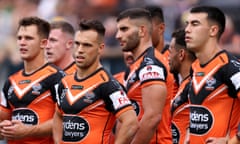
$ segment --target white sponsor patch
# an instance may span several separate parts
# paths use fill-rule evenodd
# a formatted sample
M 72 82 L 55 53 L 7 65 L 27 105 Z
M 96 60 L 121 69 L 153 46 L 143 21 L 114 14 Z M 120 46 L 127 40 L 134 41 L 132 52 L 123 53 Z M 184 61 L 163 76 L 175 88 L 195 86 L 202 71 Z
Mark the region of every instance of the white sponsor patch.
M 5 107 L 7 107 L 7 102 L 5 98 L 4 94 L 1 90 L 0 100 L 0 104 Z
M 116 110 L 126 105 L 131 104 L 131 103 L 127 96 L 126 97 L 126 93 L 122 91 L 117 91 L 113 93 L 110 95 L 110 97 L 113 103 L 114 109 Z
M 164 73 L 163 68 L 160 67 L 155 65 L 149 65 L 140 70 L 139 74 L 140 80 L 141 82 L 147 80 L 156 79 L 160 79 L 165 80 L 165 76 Z
M 230 78 L 233 84 L 234 85 L 236 90 L 239 89 L 240 85 L 240 72 L 239 72 L 237 73 L 236 73 Z

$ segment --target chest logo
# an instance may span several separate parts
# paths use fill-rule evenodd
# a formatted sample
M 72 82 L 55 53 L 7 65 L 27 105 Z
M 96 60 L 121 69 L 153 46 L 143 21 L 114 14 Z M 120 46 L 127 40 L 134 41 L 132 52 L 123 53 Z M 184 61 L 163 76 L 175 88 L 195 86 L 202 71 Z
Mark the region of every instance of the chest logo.
M 216 73 L 216 72 L 220 67 L 222 65 L 216 65 L 214 68 L 205 75 L 198 81 L 196 76 L 193 76 L 193 81 L 192 79 L 193 83 L 193 86 L 195 93 L 198 93 L 202 87 L 206 84 L 207 80 L 210 80 L 211 80 L 212 79 L 212 75 Z M 209 85 L 210 84 L 210 81 L 209 81 Z M 211 84 L 213 84 L 212 82 L 214 81 L 212 81 Z M 213 85 L 210 85 L 210 87 L 211 86 Z

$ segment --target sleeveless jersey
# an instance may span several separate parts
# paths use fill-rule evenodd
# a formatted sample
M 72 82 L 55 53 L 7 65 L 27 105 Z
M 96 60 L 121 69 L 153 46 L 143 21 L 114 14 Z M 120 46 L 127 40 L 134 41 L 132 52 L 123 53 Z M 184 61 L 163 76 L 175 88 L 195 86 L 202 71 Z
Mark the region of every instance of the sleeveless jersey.
M 88 77 L 81 80 L 77 78 L 76 74 L 72 75 L 68 75 L 63 78 L 57 89 L 57 98 L 58 104 L 57 108 L 63 117 L 63 124 L 62 139 L 61 143 L 65 143 L 88 144 L 107 144 L 109 141 L 109 137 L 114 124 L 117 117 L 124 112 L 133 108 L 130 101 L 127 97 L 125 92 L 121 86 L 111 75 L 107 73 L 105 69 L 100 68 Z
M 55 102 L 56 102 L 54 85 L 58 83 L 63 76 L 65 74 L 52 65 L 46 64 L 35 72 L 29 75 L 25 74 L 24 70 L 21 70 L 14 74 L 9 77 L 4 86 L 2 91 L 1 104 L 0 109 L 6 112 L 11 113 L 12 119 L 21 121 L 25 124 L 30 125 L 37 125 L 42 123 L 52 118 L 55 110 Z M 38 144 L 53 143 L 51 136 L 45 137 L 40 138 L 36 137 L 31 137 L 18 140 L 10 141 L 9 139 L 8 144 L 17 144 L 21 143 L 34 144 Z
M 200 65 L 199 60 L 196 60 L 192 65 L 193 72 L 193 76 L 189 92 L 190 110 L 190 143 L 199 143 L 197 144 L 205 143 L 205 140 L 209 137 L 224 137 L 228 134 L 230 129 L 234 126 L 236 126 L 240 116 L 239 115 L 240 108 L 239 101 L 240 95 L 239 91 L 240 87 L 240 62 L 236 58 L 225 51 L 221 51 L 205 65 Z
M 172 135 L 173 140 L 172 143 L 175 144 L 184 144 L 184 143 L 186 139 L 186 133 L 189 126 L 189 117 L 188 98 L 188 93 L 190 80 L 190 76 L 182 81 L 179 87 L 179 89 L 176 95 L 173 99 L 171 105 L 171 111 L 172 119 L 171 123 Z
M 152 47 L 150 47 L 129 67 L 128 71 L 125 72 L 125 80 L 124 85 L 127 90 L 128 97 L 130 98 L 133 104 L 139 120 L 141 120 L 143 113 L 144 113 L 142 105 L 142 98 L 141 89 L 150 85 L 155 84 L 166 85 L 167 87 L 167 96 L 164 108 L 162 114 L 162 118 L 160 123 L 151 141 L 151 143 L 155 143 L 153 144 L 160 143 L 165 144 L 172 143 L 171 137 L 170 120 L 170 102 L 174 94 L 173 85 L 174 79 L 172 75 L 168 72 L 168 65 L 167 61 L 163 55 Z

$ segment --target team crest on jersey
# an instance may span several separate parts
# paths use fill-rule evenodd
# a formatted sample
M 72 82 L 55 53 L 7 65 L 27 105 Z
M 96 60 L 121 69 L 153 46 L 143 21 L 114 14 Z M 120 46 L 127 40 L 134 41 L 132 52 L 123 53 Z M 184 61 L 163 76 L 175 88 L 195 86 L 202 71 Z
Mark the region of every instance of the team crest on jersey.
M 32 94 L 37 95 L 41 94 L 40 93 L 41 88 L 42 90 L 42 85 L 39 83 L 38 83 L 32 86 L 33 91 L 32 89 Z
M 216 79 L 212 77 L 211 77 L 207 79 L 206 82 L 206 87 L 205 85 L 206 90 L 211 90 L 215 89 L 214 85 L 216 84 Z
M 96 96 L 95 93 L 91 92 L 87 92 L 84 97 L 83 101 L 87 103 L 93 103 L 95 96 Z
M 22 80 L 18 83 L 21 84 L 26 84 L 31 83 L 31 80 Z

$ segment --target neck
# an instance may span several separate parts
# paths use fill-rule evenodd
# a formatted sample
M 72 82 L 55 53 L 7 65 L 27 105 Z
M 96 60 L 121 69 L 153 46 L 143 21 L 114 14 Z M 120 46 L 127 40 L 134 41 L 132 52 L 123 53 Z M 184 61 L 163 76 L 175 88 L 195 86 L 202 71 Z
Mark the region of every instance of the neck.
M 192 62 L 188 61 L 184 63 L 182 63 L 181 68 L 179 73 L 181 76 L 182 80 L 186 79 L 190 74 L 190 71 Z
M 161 37 L 158 44 L 155 48 L 160 52 L 162 52 L 162 51 L 164 47 L 164 41 L 163 37 Z
M 103 66 L 100 64 L 100 62 L 99 62 L 97 63 L 96 63 L 92 65 L 91 66 L 91 67 L 86 68 L 82 68 L 78 67 L 77 72 L 77 76 L 79 79 L 83 79 L 87 77 L 93 73 L 98 69 Z
M 142 40 L 137 48 L 134 49 L 133 54 L 134 58 L 136 59 L 145 51 L 147 51 L 145 50 L 152 46 L 152 42 L 150 38 L 144 41 Z
M 33 60 L 30 61 L 24 60 L 24 69 L 26 74 L 30 74 L 34 72 L 47 63 L 46 58 L 45 60 L 44 56 L 39 56 L 37 57 Z
M 211 60 L 220 50 L 221 52 L 221 48 L 216 44 L 218 43 L 209 43 L 204 46 L 200 48 L 199 47 L 200 51 L 196 52 L 195 53 L 197 58 L 199 59 L 200 63 L 201 64 L 205 64 Z
M 68 66 L 74 62 L 74 60 L 72 56 L 73 55 L 66 55 L 65 58 L 61 58 L 63 59 L 59 62 L 55 63 L 55 65 L 59 67 L 59 68 L 63 70 L 68 67 Z

